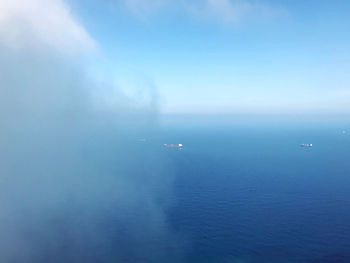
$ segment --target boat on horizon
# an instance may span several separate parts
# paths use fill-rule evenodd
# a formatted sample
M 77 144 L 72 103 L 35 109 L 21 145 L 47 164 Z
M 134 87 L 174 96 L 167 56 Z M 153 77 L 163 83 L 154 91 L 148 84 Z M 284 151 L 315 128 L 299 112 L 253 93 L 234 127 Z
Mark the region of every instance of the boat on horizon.
M 299 146 L 304 147 L 312 147 L 314 145 L 312 144 L 302 144 Z
M 183 144 L 164 144 L 163 146 L 167 148 L 184 149 L 183 148 Z

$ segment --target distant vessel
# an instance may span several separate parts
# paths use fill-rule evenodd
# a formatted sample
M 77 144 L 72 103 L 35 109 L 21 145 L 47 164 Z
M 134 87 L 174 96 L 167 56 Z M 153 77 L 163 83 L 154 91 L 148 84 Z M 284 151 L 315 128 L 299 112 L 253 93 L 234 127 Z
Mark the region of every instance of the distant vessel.
M 299 146 L 304 147 L 312 147 L 314 145 L 310 144 L 302 144 Z
M 164 144 L 164 147 L 169 148 L 183 149 L 183 144 Z

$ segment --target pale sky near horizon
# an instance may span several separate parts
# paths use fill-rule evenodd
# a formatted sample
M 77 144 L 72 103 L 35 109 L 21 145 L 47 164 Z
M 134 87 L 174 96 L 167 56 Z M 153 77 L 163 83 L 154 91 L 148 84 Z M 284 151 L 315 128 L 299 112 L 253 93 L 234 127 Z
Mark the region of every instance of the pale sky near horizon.
M 49 35 L 45 41 L 51 41 L 53 45 L 65 45 L 70 50 L 69 42 L 71 38 L 88 46 L 98 47 L 98 59 L 90 59 L 89 68 L 96 79 L 108 79 L 127 93 L 137 97 L 150 87 L 158 91 L 161 111 L 165 113 L 296 113 L 331 113 L 350 114 L 350 83 L 349 79 L 350 65 L 350 1 L 342 0 L 307 1 L 295 0 L 157 0 L 150 1 L 144 0 L 71 0 L 61 1 L 23 0 L 24 7 L 14 6 L 10 0 L 1 0 L 0 5 L 8 6 L 14 10 L 26 12 L 34 2 L 37 8 L 32 12 L 32 16 L 45 16 L 45 11 L 49 21 L 58 20 L 52 23 L 56 28 L 40 26 L 46 22 L 29 18 L 36 26 L 40 35 Z M 2 21 L 10 21 L 10 12 L 0 12 L 0 33 L 4 31 Z M 57 42 L 54 35 L 66 30 L 70 33 L 64 36 L 67 41 Z M 50 15 L 50 5 L 64 6 L 60 13 L 53 11 Z M 38 11 L 44 2 L 45 6 Z

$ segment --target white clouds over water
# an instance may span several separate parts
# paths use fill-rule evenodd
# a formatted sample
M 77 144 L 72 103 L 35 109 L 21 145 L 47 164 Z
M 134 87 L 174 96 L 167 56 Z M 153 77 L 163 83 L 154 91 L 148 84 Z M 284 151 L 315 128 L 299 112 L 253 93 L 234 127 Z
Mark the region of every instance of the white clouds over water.
M 141 258 L 152 261 L 168 256 L 163 248 L 174 240 L 167 225 L 163 208 L 170 191 L 172 175 L 163 168 L 166 161 L 157 148 L 142 147 L 136 140 L 150 135 L 157 117 L 155 95 L 146 103 L 135 102 L 120 92 L 110 93 L 117 90 L 108 81 L 97 83 L 85 73 L 83 57 L 94 54 L 96 43 L 81 24 L 73 17 L 67 5 L 59 0 L 36 0 L 14 1 L 0 0 L 0 170 L 0 262 L 126 262 L 130 260 L 136 263 Z M 110 99 L 107 106 L 93 91 L 98 90 Z

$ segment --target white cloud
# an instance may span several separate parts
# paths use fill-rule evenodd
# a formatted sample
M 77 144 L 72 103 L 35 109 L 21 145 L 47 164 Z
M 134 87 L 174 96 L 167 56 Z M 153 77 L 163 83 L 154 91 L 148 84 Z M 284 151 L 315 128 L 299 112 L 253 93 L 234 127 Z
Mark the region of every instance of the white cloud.
M 4 44 L 13 48 L 34 47 L 40 48 L 44 45 L 57 51 L 65 53 L 72 53 L 95 49 L 96 43 L 79 23 L 73 17 L 68 6 L 61 0 L 24 0 L 20 1 L 8 0 L 0 0 L 0 44 Z
M 190 4 L 186 4 L 187 9 L 194 16 L 208 19 L 217 20 L 227 23 L 236 23 L 244 17 L 250 12 L 252 11 L 252 5 L 247 2 L 236 1 L 224 0 L 207 0 L 200 4 L 199 6 L 198 2 L 196 5 Z
M 188 9 L 192 14 L 201 18 L 207 19 L 222 23 L 229 24 L 236 24 L 246 20 L 264 20 L 273 17 L 281 12 L 280 8 L 273 7 L 267 4 L 260 4 L 245 0 L 205 0 L 203 5 L 190 5 Z
M 154 0 L 150 1 L 146 0 L 125 0 L 125 4 L 126 6 L 133 14 L 142 19 L 144 19 L 159 12 L 161 10 L 168 7 L 170 4 L 174 2 L 174 0 Z
M 161 200 L 170 200 L 172 176 L 161 148 L 137 146 L 137 138 L 155 137 L 150 132 L 156 128 L 157 112 L 156 95 L 151 94 L 151 98 L 141 106 L 114 89 L 108 81 L 96 82 L 90 74 L 85 74 L 85 63 L 81 65 L 81 51 L 93 49 L 95 42 L 74 18 L 62 0 L 0 0 L 0 162 L 0 233 L 0 248 L 1 262 L 99 262 L 124 262 L 126 258 L 136 263 L 141 258 L 149 262 L 163 262 L 172 257 L 164 247 L 177 247 L 175 234 L 168 227 L 164 209 L 167 204 Z M 91 90 L 98 91 L 103 98 L 95 97 Z M 160 247 L 154 247 L 152 240 L 159 240 Z M 117 231 L 110 231 L 111 222 Z M 110 99 L 105 103 L 103 94 Z M 150 248 L 158 252 L 149 253 Z M 139 245 L 151 243 L 151 246 Z M 174 251 L 175 256 L 180 254 Z
M 179 9 L 190 15 L 191 17 L 204 19 L 227 24 L 235 24 L 247 20 L 254 20 L 256 21 L 269 19 L 277 16 L 286 14 L 286 10 L 282 8 L 273 6 L 267 3 L 258 2 L 254 2 L 250 0 L 195 0 L 197 1 L 185 0 L 178 1 L 172 0 L 156 0 L 152 1 L 144 0 L 124 0 L 125 4 L 133 14 L 140 18 L 143 18 L 151 16 L 175 6 Z

